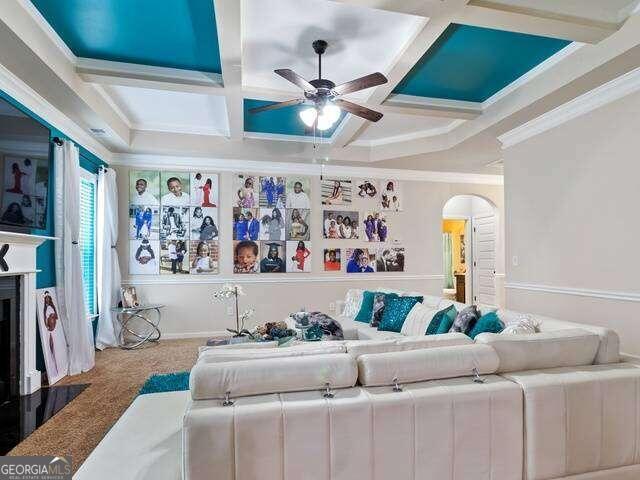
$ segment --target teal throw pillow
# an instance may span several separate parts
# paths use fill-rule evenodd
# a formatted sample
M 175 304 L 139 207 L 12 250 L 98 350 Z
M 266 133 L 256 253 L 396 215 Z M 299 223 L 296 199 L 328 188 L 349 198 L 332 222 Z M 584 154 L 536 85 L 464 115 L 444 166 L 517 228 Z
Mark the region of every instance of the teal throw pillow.
M 369 323 L 371 319 L 375 292 L 371 291 L 364 291 L 360 310 L 359 311 L 354 319 L 355 320 L 360 322 Z
M 443 311 L 444 313 L 436 331 L 436 334 L 441 334 L 448 333 L 452 326 L 456 318 L 458 313 L 455 306 L 451 305 Z
M 379 331 L 401 332 L 404 321 L 411 310 L 417 303 L 421 303 L 423 301 L 423 297 L 411 297 L 407 296 L 391 298 L 388 295 L 385 301 L 384 311 L 378 329 Z
M 468 336 L 473 339 L 480 333 L 500 333 L 504 329 L 504 325 L 500 319 L 495 311 L 486 314 L 479 318 L 472 329 L 468 332 Z

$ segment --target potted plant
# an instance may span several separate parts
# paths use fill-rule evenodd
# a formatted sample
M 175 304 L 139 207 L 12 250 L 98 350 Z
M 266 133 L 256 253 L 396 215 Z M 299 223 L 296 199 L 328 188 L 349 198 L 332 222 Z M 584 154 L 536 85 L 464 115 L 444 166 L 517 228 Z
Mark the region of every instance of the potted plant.
M 233 336 L 230 343 L 241 343 L 247 340 L 251 335 L 249 331 L 244 327 L 245 323 L 254 313 L 254 309 L 247 309 L 240 315 L 238 297 L 245 294 L 241 286 L 239 285 L 225 284 L 221 289 L 213 294 L 214 299 L 221 300 L 227 300 L 233 298 L 235 307 L 236 327 L 235 329 L 227 328 L 226 330 L 233 334 Z

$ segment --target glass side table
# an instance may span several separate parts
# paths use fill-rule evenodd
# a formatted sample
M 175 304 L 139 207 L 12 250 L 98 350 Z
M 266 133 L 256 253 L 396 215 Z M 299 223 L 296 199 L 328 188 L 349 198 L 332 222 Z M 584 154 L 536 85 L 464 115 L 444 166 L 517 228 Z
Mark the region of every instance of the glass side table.
M 135 349 L 140 347 L 149 342 L 158 342 L 161 336 L 159 325 L 161 318 L 161 310 L 165 305 L 157 304 L 159 305 L 142 305 L 135 307 L 115 307 L 110 310 L 115 313 L 120 325 L 120 331 L 118 340 L 120 348 L 125 349 Z M 127 339 L 127 335 L 135 338 L 133 340 Z

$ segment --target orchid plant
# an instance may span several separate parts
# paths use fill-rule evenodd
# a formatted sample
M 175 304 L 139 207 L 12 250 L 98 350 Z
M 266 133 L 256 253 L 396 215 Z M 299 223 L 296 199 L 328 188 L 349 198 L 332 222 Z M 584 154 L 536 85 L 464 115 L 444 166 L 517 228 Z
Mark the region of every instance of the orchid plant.
M 240 284 L 225 284 L 220 290 L 213 293 L 214 299 L 221 300 L 227 300 L 233 298 L 235 305 L 236 329 L 227 328 L 227 331 L 234 334 L 234 337 L 241 337 L 247 335 L 251 335 L 249 331 L 244 328 L 245 322 L 254 315 L 255 310 L 251 308 L 246 310 L 240 314 L 239 311 L 239 306 L 238 297 L 246 295 L 245 294 Z

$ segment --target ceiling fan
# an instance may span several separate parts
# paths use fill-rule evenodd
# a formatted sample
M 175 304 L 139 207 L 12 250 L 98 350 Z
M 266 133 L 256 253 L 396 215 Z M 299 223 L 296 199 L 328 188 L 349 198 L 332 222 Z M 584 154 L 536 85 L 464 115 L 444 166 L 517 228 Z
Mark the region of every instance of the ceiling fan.
M 309 107 L 301 111 L 299 115 L 304 124 L 310 128 L 314 126 L 319 130 L 328 130 L 339 118 L 342 110 L 375 123 L 382 118 L 384 114 L 340 98 L 340 96 L 383 84 L 388 81 L 384 75 L 378 72 L 367 75 L 336 86 L 334 82 L 322 78 L 322 57 L 329 43 L 323 40 L 315 40 L 312 44 L 314 50 L 318 57 L 318 78 L 308 81 L 290 69 L 279 69 L 273 70 L 276 74 L 298 86 L 304 91 L 304 98 L 299 98 L 250 109 L 251 114 L 302 104 L 309 105 Z

